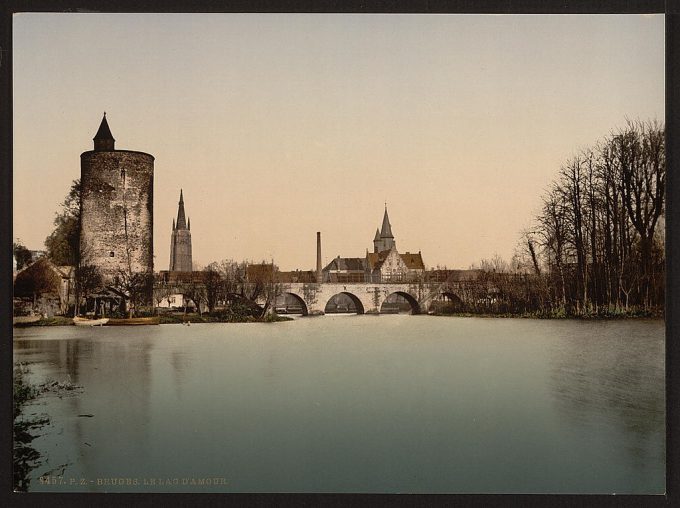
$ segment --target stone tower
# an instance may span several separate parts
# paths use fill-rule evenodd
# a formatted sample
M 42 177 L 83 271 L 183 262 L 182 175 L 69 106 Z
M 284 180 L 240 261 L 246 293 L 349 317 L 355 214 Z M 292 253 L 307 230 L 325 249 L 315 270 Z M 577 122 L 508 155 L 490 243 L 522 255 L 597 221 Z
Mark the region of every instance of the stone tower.
M 124 150 L 115 150 L 113 138 L 105 114 L 94 138 L 94 150 L 81 153 L 81 210 L 80 233 L 80 260 L 82 265 L 93 265 L 99 269 L 105 284 L 113 284 L 135 274 L 153 275 L 153 191 L 154 157 L 147 153 Z
M 374 245 L 374 252 L 380 252 L 389 250 L 395 246 L 394 236 L 393 236 L 387 210 L 386 204 L 384 214 L 381 230 L 376 230 L 376 234 L 373 241 Z
M 169 271 L 179 271 L 188 272 L 192 271 L 192 250 L 190 226 L 190 221 L 185 220 L 185 214 L 183 196 L 183 192 L 181 189 L 180 194 L 177 217 L 177 222 L 173 218 L 173 223 L 171 239 L 170 258 Z

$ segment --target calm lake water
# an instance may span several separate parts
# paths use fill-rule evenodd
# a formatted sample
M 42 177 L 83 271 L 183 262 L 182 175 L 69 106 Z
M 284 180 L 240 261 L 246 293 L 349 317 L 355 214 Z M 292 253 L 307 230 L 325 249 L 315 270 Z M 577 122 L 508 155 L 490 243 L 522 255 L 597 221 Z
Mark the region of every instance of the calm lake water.
M 14 360 L 30 364 L 32 381 L 70 379 L 84 388 L 79 395 L 46 394 L 26 407 L 26 413 L 47 413 L 52 419 L 33 443 L 45 460 L 33 473 L 32 491 L 294 492 L 477 493 L 663 493 L 665 489 L 664 324 L 659 320 L 585 322 L 383 315 L 379 316 L 330 316 L 267 324 L 206 324 L 84 329 L 77 327 L 26 328 L 14 330 Z M 66 484 L 42 485 L 37 477 L 50 471 Z M 209 478 L 218 485 L 197 485 Z

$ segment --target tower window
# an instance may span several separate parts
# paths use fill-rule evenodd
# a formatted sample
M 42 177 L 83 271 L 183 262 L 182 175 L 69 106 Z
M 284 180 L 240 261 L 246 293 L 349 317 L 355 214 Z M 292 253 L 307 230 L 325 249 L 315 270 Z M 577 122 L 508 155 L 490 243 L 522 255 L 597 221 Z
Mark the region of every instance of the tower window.
M 114 253 L 112 250 L 109 254 L 110 257 L 114 257 Z

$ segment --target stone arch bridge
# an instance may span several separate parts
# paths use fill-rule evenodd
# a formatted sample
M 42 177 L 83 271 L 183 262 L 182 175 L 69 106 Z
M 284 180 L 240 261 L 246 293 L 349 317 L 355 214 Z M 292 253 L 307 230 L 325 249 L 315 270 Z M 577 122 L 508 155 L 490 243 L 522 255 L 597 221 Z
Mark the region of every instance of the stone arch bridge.
M 391 295 L 396 294 L 404 298 L 411 305 L 411 314 L 418 314 L 427 312 L 433 300 L 444 297 L 450 301 L 460 303 L 464 301 L 461 283 L 311 283 L 283 283 L 280 294 L 292 296 L 301 307 L 303 315 L 323 313 L 328 302 L 336 295 L 343 294 L 350 298 L 354 304 L 358 313 L 379 313 L 382 305 Z
M 281 296 L 287 295 L 293 298 L 301 308 L 303 315 L 324 313 L 327 303 L 336 295 L 343 294 L 350 298 L 355 305 L 357 313 L 379 313 L 383 304 L 391 295 L 396 294 L 404 298 L 410 305 L 412 314 L 426 313 L 434 301 L 444 299 L 455 304 L 462 304 L 474 298 L 481 298 L 488 293 L 477 280 L 448 282 L 359 283 L 279 283 L 277 293 Z M 159 299 L 174 292 L 186 294 L 192 300 L 191 294 L 204 290 L 203 284 L 165 283 L 154 285 L 154 298 Z M 257 300 L 258 304 L 263 305 L 264 301 Z

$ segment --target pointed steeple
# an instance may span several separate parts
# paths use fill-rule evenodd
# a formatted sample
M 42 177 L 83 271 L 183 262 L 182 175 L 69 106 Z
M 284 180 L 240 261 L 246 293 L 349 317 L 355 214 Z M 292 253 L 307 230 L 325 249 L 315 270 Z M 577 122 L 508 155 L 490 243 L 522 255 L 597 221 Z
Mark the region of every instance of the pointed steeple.
M 385 209 L 384 216 L 380 233 L 380 238 L 394 238 L 392 233 L 388 215 L 387 207 L 385 204 Z
M 373 252 L 376 253 L 380 252 L 382 249 L 382 243 L 383 243 L 380 237 L 380 233 L 378 228 L 376 228 L 376 231 L 375 236 L 373 241 L 374 247 Z
M 93 139 L 94 143 L 94 151 L 114 151 L 114 146 L 115 140 L 113 137 L 106 119 L 106 114 L 104 111 L 104 115 L 101 122 L 98 130 Z
M 173 218 L 173 230 L 171 237 L 170 264 L 169 271 L 190 272 L 193 270 L 192 257 L 192 251 L 190 226 L 190 222 L 186 216 L 184 207 L 183 188 L 180 192 L 176 224 Z
M 183 195 L 183 191 L 181 188 L 179 203 L 177 219 L 176 225 L 176 229 L 187 229 L 184 206 Z

